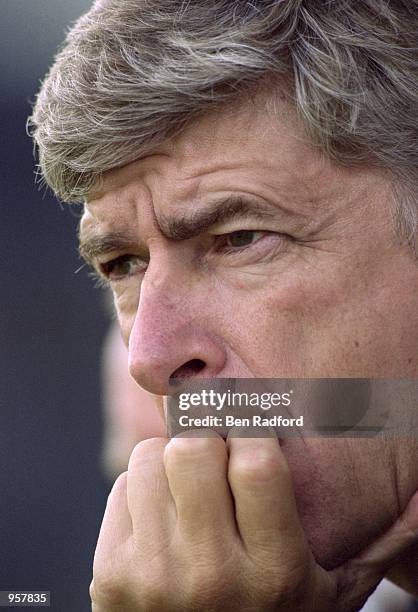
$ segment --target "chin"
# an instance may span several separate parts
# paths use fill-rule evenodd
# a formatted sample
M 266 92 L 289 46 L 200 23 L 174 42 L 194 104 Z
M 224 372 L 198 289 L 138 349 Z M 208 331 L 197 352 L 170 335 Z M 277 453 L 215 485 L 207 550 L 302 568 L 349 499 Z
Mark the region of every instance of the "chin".
M 337 463 L 343 453 L 338 453 L 340 440 L 335 445 L 334 441 L 324 447 L 317 444 L 318 440 L 314 441 L 288 439 L 282 446 L 293 477 L 294 489 L 299 516 L 311 549 L 318 563 L 327 570 L 333 569 L 355 556 L 393 522 L 394 518 L 382 504 L 377 503 L 373 486 L 366 487 L 371 497 L 361 496 L 356 479 L 343 463 Z

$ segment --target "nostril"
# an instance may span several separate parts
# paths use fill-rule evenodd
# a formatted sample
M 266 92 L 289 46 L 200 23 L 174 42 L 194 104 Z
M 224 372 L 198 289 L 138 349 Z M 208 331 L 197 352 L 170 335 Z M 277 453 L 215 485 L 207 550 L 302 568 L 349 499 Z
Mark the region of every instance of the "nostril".
M 184 364 L 175 370 L 170 377 L 170 383 L 172 379 L 185 379 L 190 378 L 196 375 L 200 372 L 205 368 L 205 362 L 199 359 L 193 359 Z

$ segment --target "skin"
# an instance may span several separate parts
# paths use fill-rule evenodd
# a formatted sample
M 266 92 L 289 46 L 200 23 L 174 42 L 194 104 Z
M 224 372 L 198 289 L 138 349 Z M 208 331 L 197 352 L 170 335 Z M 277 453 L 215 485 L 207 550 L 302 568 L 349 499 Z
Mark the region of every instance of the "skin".
M 83 255 L 110 281 L 123 336 L 129 350 L 129 371 L 137 383 L 152 394 L 169 394 L 171 376 L 224 377 L 417 377 L 418 369 L 416 346 L 418 339 L 418 266 L 409 248 L 397 236 L 394 229 L 389 178 L 368 166 L 344 169 L 327 159 L 308 142 L 291 109 L 282 101 L 277 103 L 276 117 L 266 112 L 263 98 L 257 98 L 238 107 L 209 115 L 191 124 L 182 134 L 143 159 L 106 174 L 100 188 L 87 199 L 80 231 Z M 346 439 L 285 439 L 280 445 L 262 439 L 249 449 L 243 440 L 229 442 L 229 462 L 248 453 L 265 468 L 264 446 L 269 446 L 267 463 L 276 465 L 276 492 L 269 501 L 269 508 L 277 508 L 276 541 L 286 542 L 280 508 L 285 494 L 292 500 L 294 490 L 298 518 L 294 524 L 297 567 L 306 569 L 302 583 L 298 571 L 282 572 L 284 576 L 298 575 L 292 585 L 313 584 L 310 594 L 321 592 L 321 611 L 328 596 L 332 599 L 331 609 L 337 610 L 335 581 L 318 578 L 316 561 L 323 568 L 335 571 L 396 523 L 418 486 L 417 441 L 413 437 L 400 440 Z M 145 465 L 155 460 L 175 507 L 183 494 L 175 490 L 175 470 L 167 474 L 172 452 L 180 474 L 185 455 L 172 442 L 160 441 L 134 451 Z M 184 227 L 220 199 L 237 200 L 238 196 L 252 200 L 252 210 L 227 221 L 221 219 L 190 237 Z M 195 448 L 189 459 L 196 472 L 196 487 L 203 476 L 197 467 L 208 452 L 222 480 L 215 506 L 222 507 L 230 493 L 224 485 L 228 480 L 236 504 L 239 485 L 231 486 L 231 474 L 219 458 L 226 449 L 223 441 Z M 127 500 L 129 513 L 148 513 L 145 486 L 139 504 L 129 502 L 130 474 L 138 469 L 131 466 L 111 509 Z M 203 494 L 200 504 L 189 502 L 196 510 L 196 525 L 202 525 Z M 166 489 L 154 506 L 155 513 L 168 502 Z M 281 470 L 289 466 L 292 483 L 283 484 Z M 283 558 L 282 544 L 269 557 L 272 568 L 278 553 Z M 117 240 L 98 240 L 110 232 L 118 232 Z M 98 558 L 104 558 L 103 536 L 98 545 Z M 231 528 L 232 517 L 227 512 L 222 520 Z M 282 602 L 274 589 L 276 606 Z M 194 443 L 182 440 L 182 448 Z M 214 540 L 217 527 L 212 523 Z

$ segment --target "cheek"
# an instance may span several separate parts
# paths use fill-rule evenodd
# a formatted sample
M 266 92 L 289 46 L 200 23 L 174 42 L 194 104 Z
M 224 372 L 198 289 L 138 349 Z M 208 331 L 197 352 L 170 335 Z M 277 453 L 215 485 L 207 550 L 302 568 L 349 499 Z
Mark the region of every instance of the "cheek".
M 224 303 L 235 305 L 233 318 L 229 312 L 229 335 L 234 333 L 236 339 L 234 345 L 240 353 L 255 375 L 266 377 L 286 377 L 309 376 L 319 342 L 329 342 L 324 324 L 324 313 L 335 307 L 337 300 L 335 291 L 320 289 L 310 281 L 305 282 L 296 276 L 291 279 L 268 280 L 261 286 L 242 289 L 234 288 L 228 299 L 224 299 Z
M 364 296 L 359 290 L 356 283 L 341 270 L 326 274 L 319 270 L 298 270 L 294 269 L 293 274 L 286 274 L 248 296 L 247 300 L 241 299 L 245 312 L 247 325 L 241 325 L 245 330 L 245 342 L 251 344 L 257 352 L 258 363 L 271 364 L 269 370 L 271 376 L 294 377 L 363 376 L 370 370 L 375 360 L 371 352 L 372 333 L 377 324 L 370 319 L 369 309 L 364 308 Z

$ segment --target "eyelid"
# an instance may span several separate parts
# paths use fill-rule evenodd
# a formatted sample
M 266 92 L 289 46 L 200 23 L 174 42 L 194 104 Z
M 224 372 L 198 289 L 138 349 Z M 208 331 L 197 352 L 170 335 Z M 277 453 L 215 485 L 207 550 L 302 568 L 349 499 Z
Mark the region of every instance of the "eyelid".
M 213 234 L 212 237 L 219 240 L 226 239 L 230 236 L 244 232 L 252 233 L 257 234 L 263 234 L 262 238 L 270 236 L 274 237 L 279 237 L 283 239 L 287 238 L 291 238 L 291 236 L 287 234 L 281 232 L 264 229 L 251 229 L 241 228 L 235 230 L 223 233 L 217 234 Z
M 233 221 L 229 224 L 227 223 L 222 225 L 220 224 L 211 228 L 210 233 L 214 237 L 218 236 L 222 236 L 242 231 L 264 232 L 277 233 L 269 227 L 263 227 L 262 223 L 260 227 L 260 221 L 251 220 L 249 219 L 248 221 L 244 220 L 238 221 Z
M 93 261 L 93 265 L 97 267 L 110 263 L 122 257 L 128 257 L 137 258 L 141 261 L 145 263 L 149 263 L 149 257 L 150 256 L 128 250 L 124 251 L 123 250 L 119 251 L 109 251 L 108 253 L 96 256 L 95 261 Z
M 135 254 L 127 253 L 116 256 L 110 259 L 105 262 L 99 263 L 99 274 L 103 277 L 109 282 L 113 282 L 124 279 L 130 276 L 134 276 L 136 274 L 123 274 L 118 278 L 111 278 L 112 269 L 112 265 L 116 266 L 119 263 L 124 263 L 128 262 L 132 260 L 136 260 L 140 268 L 139 272 L 141 273 L 144 272 L 150 261 L 142 259 L 140 255 Z
M 264 250 L 269 245 L 269 251 L 277 250 L 277 248 L 282 248 L 285 244 L 292 240 L 291 236 L 277 232 L 274 232 L 266 230 L 240 230 L 242 231 L 257 234 L 263 234 L 258 239 L 248 245 L 236 246 L 227 245 L 227 240 L 229 236 L 240 232 L 238 229 L 236 232 L 232 232 L 215 236 L 214 235 L 215 241 L 213 252 L 222 255 L 226 255 L 232 257 L 236 256 L 237 257 L 241 256 L 248 252 L 255 254 L 260 252 L 260 249 Z M 267 246 L 265 243 L 267 240 Z

